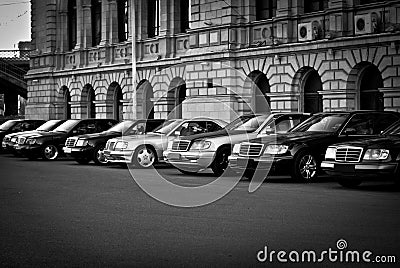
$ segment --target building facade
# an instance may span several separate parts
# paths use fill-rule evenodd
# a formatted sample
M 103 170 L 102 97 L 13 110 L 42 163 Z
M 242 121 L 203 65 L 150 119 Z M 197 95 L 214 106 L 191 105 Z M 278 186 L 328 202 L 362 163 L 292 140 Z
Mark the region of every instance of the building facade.
M 400 111 L 400 1 L 358 0 L 135 0 L 32 0 L 32 42 L 31 69 L 28 74 L 28 101 L 26 115 L 32 118 L 86 118 L 91 117 L 125 119 L 148 117 L 161 118 L 174 117 L 213 116 L 230 121 L 239 113 L 266 111 L 270 107 L 272 111 L 301 111 L 308 112 L 367 109 Z

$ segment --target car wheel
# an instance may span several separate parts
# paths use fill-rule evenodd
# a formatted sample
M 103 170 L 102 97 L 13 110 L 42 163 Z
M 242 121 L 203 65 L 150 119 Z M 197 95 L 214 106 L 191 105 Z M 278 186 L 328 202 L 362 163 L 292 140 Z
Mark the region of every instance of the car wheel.
M 135 151 L 132 162 L 135 167 L 140 168 L 150 168 L 156 161 L 156 154 L 152 148 L 148 146 L 139 146 Z
M 77 163 L 82 164 L 88 164 L 90 161 L 90 159 L 86 158 L 79 158 L 75 159 Z
M 58 155 L 59 155 L 59 151 L 57 147 L 55 145 L 51 144 L 48 144 L 44 146 L 42 150 L 42 158 L 45 160 L 53 160 L 57 159 Z
M 360 179 L 353 178 L 355 179 L 339 179 L 338 182 L 341 186 L 348 188 L 353 188 L 359 186 L 362 182 L 362 180 Z
M 93 154 L 93 161 L 98 165 L 103 165 L 107 164 L 107 161 L 104 155 L 103 154 L 103 150 L 105 149 L 105 145 L 103 144 L 95 147 Z
M 317 177 L 318 165 L 318 163 L 315 157 L 310 153 L 306 151 L 302 151 L 297 154 L 297 155 L 294 160 L 294 165 L 292 171 L 292 175 L 291 173 L 292 178 L 299 181 L 308 182 L 314 181 Z
M 228 166 L 228 157 L 231 153 L 231 150 L 228 148 L 223 148 L 219 150 L 218 150 L 214 160 L 211 166 L 212 172 L 213 170 L 214 175 L 219 176 L 220 176 L 227 170 Z

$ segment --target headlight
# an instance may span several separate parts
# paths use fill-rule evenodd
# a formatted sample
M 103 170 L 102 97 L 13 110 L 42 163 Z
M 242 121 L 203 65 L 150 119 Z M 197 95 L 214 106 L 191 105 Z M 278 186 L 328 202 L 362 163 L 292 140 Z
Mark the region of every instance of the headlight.
M 11 142 L 16 143 L 18 139 L 17 137 L 13 137 L 11 140 Z
M 325 154 L 325 158 L 326 160 L 331 159 L 333 159 L 333 161 L 336 157 L 336 147 L 328 147 Z
M 288 146 L 286 145 L 268 145 L 265 150 L 264 153 L 265 154 L 277 155 L 284 154 L 288 151 Z
M 202 140 L 200 141 L 195 141 L 190 148 L 190 150 L 204 150 L 210 148 L 210 147 L 212 143 L 209 141 Z
M 390 150 L 384 149 L 368 149 L 364 155 L 364 160 L 386 160 L 390 156 L 389 151 Z
M 10 137 L 9 136 L 5 136 L 3 139 L 4 142 L 6 142 L 10 140 Z
M 240 152 L 240 144 L 235 144 L 232 150 L 232 154 L 239 154 Z
M 172 140 L 168 142 L 167 150 L 172 150 L 173 140 Z
M 37 140 L 35 139 L 30 138 L 32 139 L 27 139 L 26 143 L 30 145 L 33 145 L 37 143 Z
M 83 139 L 78 139 L 78 141 L 77 141 L 75 146 L 78 147 L 83 147 L 87 145 L 88 143 L 88 141 Z
M 117 150 L 123 150 L 127 148 L 128 146 L 128 142 L 123 142 L 119 141 L 121 142 L 117 142 L 114 148 Z

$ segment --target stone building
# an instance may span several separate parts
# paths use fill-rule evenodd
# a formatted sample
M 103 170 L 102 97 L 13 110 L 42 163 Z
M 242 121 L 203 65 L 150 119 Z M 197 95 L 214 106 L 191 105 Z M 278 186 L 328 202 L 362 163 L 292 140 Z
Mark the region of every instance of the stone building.
M 155 118 L 205 116 L 218 117 L 229 121 L 238 113 L 266 111 L 265 101 L 273 111 L 300 111 L 311 112 L 355 109 L 400 110 L 400 1 L 357 0 L 148 0 L 32 0 L 32 45 L 31 69 L 28 74 L 28 95 L 27 116 L 34 118 L 85 118 L 89 117 L 127 119 L 147 116 Z

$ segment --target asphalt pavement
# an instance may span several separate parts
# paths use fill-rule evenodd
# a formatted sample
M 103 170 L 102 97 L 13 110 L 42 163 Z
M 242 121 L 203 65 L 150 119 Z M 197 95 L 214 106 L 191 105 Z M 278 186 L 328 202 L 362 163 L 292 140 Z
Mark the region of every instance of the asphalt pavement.
M 397 256 L 397 264 L 385 263 L 380 267 L 398 267 L 400 256 L 400 191 L 390 183 L 371 183 L 362 185 L 359 189 L 344 189 L 329 178 L 322 178 L 319 182 L 308 184 L 294 183 L 284 177 L 269 178 L 255 193 L 248 193 L 249 181 L 241 180 L 231 192 L 216 202 L 196 208 L 179 208 L 164 204 L 147 195 L 135 182 L 127 169 L 116 166 L 100 167 L 93 164 L 81 165 L 69 160 L 61 160 L 52 162 L 28 160 L 7 155 L 0 155 L 0 266 L 64 266 L 127 266 L 131 267 L 212 266 L 246 267 L 250 266 L 273 267 L 364 267 L 366 263 L 351 263 L 338 259 L 333 263 L 326 254 L 322 263 L 316 264 L 312 262 L 282 263 L 277 258 L 277 251 L 286 251 L 286 260 L 290 252 L 316 251 L 319 257 L 322 251 L 331 249 L 340 252 L 337 241 L 346 242 L 345 247 L 340 248 L 344 254 L 349 250 L 362 252 L 371 251 L 373 256 Z M 162 167 L 157 170 L 175 184 L 198 185 L 210 182 L 214 179 L 208 171 L 196 176 L 184 175 L 172 168 Z M 135 175 L 141 176 L 146 174 L 147 170 L 136 170 Z M 265 247 L 270 258 L 260 263 L 264 256 Z M 275 255 L 270 256 L 271 251 L 276 251 Z

